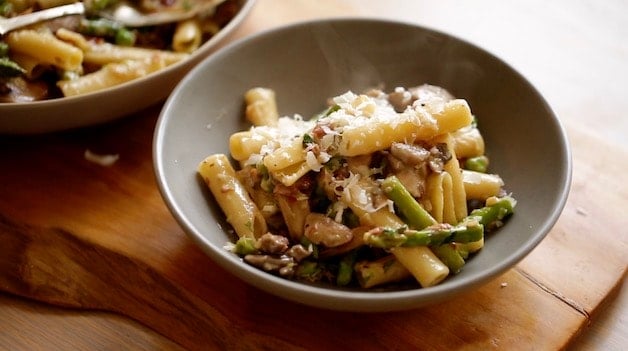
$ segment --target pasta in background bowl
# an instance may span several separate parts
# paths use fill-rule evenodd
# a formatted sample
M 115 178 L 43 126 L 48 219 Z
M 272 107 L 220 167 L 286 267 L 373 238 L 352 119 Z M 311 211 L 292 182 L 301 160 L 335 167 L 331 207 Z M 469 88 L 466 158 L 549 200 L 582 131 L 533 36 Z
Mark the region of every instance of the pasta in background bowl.
M 482 285 L 513 266 L 522 259 L 545 237 L 556 221 L 565 203 L 571 179 L 571 158 L 566 138 L 559 121 L 545 100 L 525 78 L 501 60 L 480 48 L 444 33 L 408 24 L 370 19 L 336 19 L 301 23 L 265 32 L 234 43 L 204 61 L 182 80 L 164 106 L 159 119 L 154 138 L 154 164 L 160 190 L 169 208 L 183 228 L 212 259 L 238 277 L 259 288 L 287 299 L 317 307 L 353 311 L 389 311 L 420 307 L 441 301 Z M 413 87 L 424 83 L 442 87 L 456 97 L 468 102 L 484 139 L 492 173 L 499 174 L 504 181 L 508 192 L 517 201 L 515 212 L 498 231 L 486 234 L 483 248 L 467 261 L 458 274 L 451 275 L 437 285 L 424 287 L 417 284 L 390 284 L 368 289 L 358 286 L 294 281 L 256 268 L 224 246 L 238 237 L 227 218 L 241 214 L 216 200 L 197 171 L 200 162 L 210 155 L 233 155 L 229 137 L 252 127 L 245 117 L 244 93 L 253 87 L 266 87 L 274 92 L 279 116 L 315 116 L 326 110 L 328 98 L 378 87 L 390 92 L 398 87 Z M 208 162 L 224 162 L 224 159 L 209 158 Z M 238 155 L 228 161 L 238 165 Z M 235 230 L 247 230 L 246 224 Z M 313 160 L 310 169 L 318 167 Z
M 110 31 L 115 24 L 91 21 L 81 34 L 76 32 L 77 17 L 62 18 L 53 23 L 17 30 L 8 34 L 0 40 L 9 47 L 9 59 L 19 63 L 27 76 L 40 74 L 38 66 L 49 67 L 52 63 L 43 62 L 37 63 L 38 47 L 45 44 L 46 52 L 39 61 L 57 57 L 53 69 L 43 77 L 49 80 L 52 75 L 75 75 L 75 71 L 82 75 L 77 79 L 60 80 L 53 89 L 42 87 L 44 94 L 40 100 L 26 99 L 22 102 L 0 102 L 0 134 L 33 134 L 59 131 L 93 125 L 114 120 L 164 100 L 183 76 L 203 58 L 213 52 L 221 42 L 235 30 L 251 10 L 255 0 L 230 0 L 223 2 L 219 1 L 217 6 L 228 6 L 229 10 L 222 11 L 221 16 L 227 19 L 222 28 L 206 29 L 214 33 L 187 52 L 174 53 L 170 47 L 177 44 L 175 38 L 171 44 L 163 43 L 152 52 L 152 41 L 163 41 L 166 36 L 152 31 L 159 30 L 159 26 L 136 29 L 138 45 L 146 47 L 146 51 L 134 50 L 133 46 L 118 45 L 116 40 L 124 40 L 125 36 L 121 35 L 110 41 L 93 40 L 89 33 Z M 23 90 L 37 94 L 37 85 L 30 84 L 27 89 L 20 81 L 6 86 L 16 96 Z M 66 30 L 66 23 L 72 23 L 71 30 Z M 38 27 L 53 30 L 42 31 Z M 174 28 L 176 23 L 167 28 Z

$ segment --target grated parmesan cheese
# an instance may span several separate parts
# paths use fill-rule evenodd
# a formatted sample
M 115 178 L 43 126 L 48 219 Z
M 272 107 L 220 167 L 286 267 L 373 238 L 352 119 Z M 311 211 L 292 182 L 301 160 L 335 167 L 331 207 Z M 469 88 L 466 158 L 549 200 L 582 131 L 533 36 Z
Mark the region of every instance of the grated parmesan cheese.
M 113 165 L 119 158 L 119 154 L 108 154 L 102 155 L 94 153 L 90 150 L 86 149 L 84 153 L 84 158 L 88 161 L 92 162 L 104 167 L 109 167 Z

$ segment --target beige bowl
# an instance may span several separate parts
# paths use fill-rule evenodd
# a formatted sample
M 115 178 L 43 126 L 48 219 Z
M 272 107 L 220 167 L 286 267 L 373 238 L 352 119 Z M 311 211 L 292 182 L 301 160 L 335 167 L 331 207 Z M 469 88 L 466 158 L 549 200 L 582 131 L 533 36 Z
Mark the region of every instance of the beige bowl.
M 545 237 L 558 218 L 565 203 L 571 179 L 571 159 L 567 139 L 559 121 L 546 101 L 524 77 L 498 58 L 480 48 L 444 33 L 408 24 L 366 19 L 336 19 L 301 23 L 262 33 L 234 43 L 202 62 L 184 78 L 167 101 L 159 118 L 154 141 L 154 164 L 159 186 L 166 203 L 182 227 L 216 263 L 256 287 L 290 300 L 323 308 L 356 311 L 387 311 L 414 308 L 438 302 L 482 285 L 517 264 Z M 231 133 L 248 127 L 243 118 L 243 93 L 253 86 L 267 86 L 276 91 L 281 115 L 313 115 L 322 109 L 327 98 L 349 90 L 360 91 L 381 83 L 391 87 L 429 83 L 448 88 L 455 96 L 467 99 L 479 119 L 493 171 L 501 175 L 518 203 L 515 214 L 504 227 L 487 237 L 485 247 L 467 263 L 461 273 L 434 287 L 426 288 L 369 291 L 307 284 L 283 279 L 254 268 L 223 247 L 231 238 L 224 216 L 196 173 L 197 164 L 211 153 L 228 153 L 228 138 Z

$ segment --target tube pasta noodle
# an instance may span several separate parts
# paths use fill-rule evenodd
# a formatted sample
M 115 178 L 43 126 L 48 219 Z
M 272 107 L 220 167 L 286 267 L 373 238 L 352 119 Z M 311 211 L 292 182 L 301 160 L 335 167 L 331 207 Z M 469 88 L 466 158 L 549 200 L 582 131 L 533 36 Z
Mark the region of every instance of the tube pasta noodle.
M 104 65 L 109 63 L 133 60 L 141 61 L 151 57 L 158 56 L 167 65 L 169 65 L 180 61 L 188 56 L 188 54 L 182 53 L 176 53 L 158 50 L 132 47 L 126 47 L 104 43 L 89 43 L 84 53 L 85 57 L 84 59 L 85 63 L 100 65 Z
M 299 179 L 311 170 L 309 166 L 304 162 L 300 162 L 302 163 L 295 164 L 279 170 L 274 173 L 274 178 L 281 183 L 286 186 L 291 186 L 295 184 Z
M 271 89 L 260 87 L 249 89 L 245 94 L 246 109 L 245 113 L 247 120 L 255 126 L 276 126 L 279 117 L 276 104 L 276 99 L 274 91 Z
M 173 41 L 172 45 L 175 52 L 191 53 L 196 50 L 200 46 L 202 39 L 202 32 L 199 21 L 195 18 L 187 20 L 178 23 L 173 36 Z
M 452 187 L 452 178 L 449 173 L 445 172 L 431 174 L 427 179 L 427 198 L 430 204 L 430 213 L 438 223 L 445 223 L 454 224 L 458 222 L 456 218 L 454 199 Z
M 266 221 L 272 221 L 274 216 L 279 213 L 278 202 L 272 194 L 260 188 L 259 184 L 255 184 L 249 181 L 249 176 L 247 172 L 237 171 L 236 174 L 238 179 L 242 184 L 259 210 Z
M 43 74 L 49 65 L 40 61 L 40 60 L 28 55 L 18 54 L 13 54 L 13 60 L 19 64 L 26 71 L 25 75 L 30 79 L 35 79 Z
M 444 88 L 422 85 L 411 89 L 397 88 L 390 94 L 377 89 L 361 95 L 350 92 L 331 98 L 329 106 L 314 118 L 306 120 L 297 115 L 278 117 L 274 90 L 257 87 L 244 92 L 246 107 L 245 117 L 252 125 L 249 129 L 233 133 L 229 139 L 229 149 L 234 160 L 239 166 L 238 176 L 248 194 L 232 201 L 227 200 L 216 180 L 207 181 L 218 203 L 238 233 L 248 228 L 241 223 L 260 218 L 254 235 L 243 235 L 230 249 L 251 265 L 289 279 L 315 281 L 328 279 L 339 285 L 354 284 L 366 288 L 389 285 L 413 279 L 420 287 L 426 288 L 439 284 L 450 275 L 461 271 L 466 261 L 485 246 L 484 233 L 502 226 L 517 202 L 503 190 L 504 183 L 499 176 L 465 168 L 469 158 L 482 157 L 484 167 L 488 165 L 483 139 L 466 100 L 453 98 Z M 220 173 L 233 173 L 225 155 L 211 155 L 199 166 L 199 173 L 208 180 L 206 165 L 215 159 L 220 160 Z M 257 209 L 242 218 L 233 219 L 234 203 L 241 207 Z M 393 94 L 405 94 L 413 97 L 400 102 Z M 469 207 L 467 200 L 484 201 Z
M 461 249 L 469 253 L 474 253 L 478 251 L 484 247 L 484 238 L 481 239 L 476 241 L 463 244 L 457 244 Z
M 393 248 L 392 251 L 395 257 L 418 281 L 422 287 L 428 287 L 436 285 L 444 280 L 449 274 L 449 269 L 427 246 L 416 246 L 414 247 L 401 247 Z
M 454 140 L 454 150 L 458 158 L 469 158 L 484 155 L 485 151 L 485 147 L 483 138 L 479 130 L 473 126 L 467 126 L 451 133 Z
M 453 203 L 453 210 L 455 215 L 454 222 L 446 221 L 448 223 L 452 224 L 463 219 L 467 214 L 466 195 L 461 172 L 458 156 L 455 151 L 455 142 L 450 132 L 436 138 L 434 142 L 442 142 L 446 144 L 449 151 L 450 149 L 451 157 L 444 165 L 443 170 L 449 174 L 451 178 L 451 196 Z
M 79 48 L 84 52 L 89 50 L 91 44 L 88 41 L 86 37 L 74 31 L 69 30 L 65 28 L 61 28 L 56 31 L 55 35 L 60 39 Z
M 373 199 L 366 189 L 373 186 L 362 179 L 358 179 L 355 184 L 349 184 L 345 186 L 342 194 L 341 199 L 352 211 L 359 219 L 362 225 L 374 227 L 375 226 L 398 228 L 403 226 L 404 222 L 394 213 L 389 211 L 387 207 L 383 207 L 378 209 L 372 207 Z
M 470 124 L 472 120 L 470 110 L 465 100 L 451 100 L 444 104 L 441 109 L 432 114 L 426 109 L 419 108 L 412 110 L 407 110 L 400 114 L 385 114 L 369 118 L 370 105 L 364 106 L 358 105 L 356 109 L 359 117 L 366 117 L 362 122 L 346 128 L 343 132 L 343 136 L 339 146 L 340 152 L 343 156 L 353 156 L 366 154 L 387 149 L 395 142 L 401 142 L 426 139 L 464 127 Z
M 73 96 L 101 90 L 110 87 L 129 81 L 156 71 L 165 67 L 165 63 L 158 57 L 148 57 L 144 60 L 132 60 L 107 64 L 102 69 L 90 74 L 85 75 L 73 80 L 67 80 L 59 81 L 57 84 L 63 92 L 65 96 Z
M 98 16 L 99 10 L 111 10 L 106 7 L 115 6 L 115 0 L 87 4 L 96 9 L 84 15 L 69 16 L 61 20 L 50 20 L 41 22 L 22 29 L 9 32 L 0 40 L 2 73 L 0 80 L 0 103 L 15 103 L 60 98 L 102 90 L 151 74 L 186 59 L 228 24 L 243 6 L 240 0 L 207 1 L 206 8 L 195 17 L 172 23 L 131 28 L 113 19 Z M 2 8 L 2 16 L 11 17 L 71 3 L 77 0 L 9 0 Z M 141 12 L 157 14 L 189 8 L 187 0 L 175 0 L 161 3 L 153 1 L 134 1 L 129 4 Z M 125 66 L 140 67 L 136 74 L 118 74 Z
M 405 280 L 412 276 L 406 267 L 397 260 L 393 255 L 389 255 L 374 261 L 363 261 L 356 264 L 357 278 L 363 288 L 370 288 L 375 286 L 397 282 Z
M 264 165 L 271 171 L 276 171 L 281 170 L 298 163 L 304 161 L 305 157 L 303 146 L 303 140 L 299 138 L 294 138 L 291 143 L 281 146 L 269 153 L 264 158 Z
M 288 195 L 282 195 L 280 194 L 275 196 L 288 230 L 288 232 L 292 239 L 298 241 L 302 238 L 305 224 L 306 217 L 310 212 L 309 205 L 306 199 L 294 198 Z
M 236 176 L 235 172 L 226 156 L 222 154 L 217 154 L 208 157 L 201 162 L 198 167 L 198 172 L 208 186 L 219 205 L 227 215 L 227 220 L 233 227 L 239 237 L 257 238 L 266 232 L 266 221 L 246 190 Z
M 466 195 L 468 199 L 474 199 L 485 200 L 490 197 L 499 195 L 504 184 L 503 180 L 498 175 L 482 173 L 468 170 L 462 170 L 462 177 Z
M 432 111 L 432 117 L 436 119 L 438 124 L 438 134 L 443 134 L 452 132 L 469 125 L 473 119 L 470 109 L 466 100 L 460 99 L 453 99 L 445 103 L 442 108 L 434 111 Z
M 42 64 L 54 66 L 66 70 L 79 70 L 83 59 L 83 52 L 78 48 L 62 41 L 56 38 L 52 33 L 44 31 L 38 31 L 27 29 L 9 32 L 4 40 L 10 46 L 11 50 L 21 54 L 29 56 L 37 60 Z
M 255 132 L 251 131 L 244 131 L 235 133 L 230 136 L 229 143 L 229 147 L 231 155 L 233 158 L 239 161 L 244 161 L 255 154 L 259 154 L 263 146 L 273 142 L 274 137 L 272 134 L 264 133 L 262 129 L 256 129 Z
M 418 113 L 405 116 L 399 116 L 395 121 L 377 120 L 367 120 L 364 124 L 348 128 L 343 131 L 342 140 L 339 146 L 341 155 L 346 156 L 354 156 L 368 154 L 387 149 L 395 142 L 402 142 L 405 140 L 415 140 L 421 132 L 429 136 L 435 135 L 438 129 L 430 121 L 422 119 L 423 113 Z

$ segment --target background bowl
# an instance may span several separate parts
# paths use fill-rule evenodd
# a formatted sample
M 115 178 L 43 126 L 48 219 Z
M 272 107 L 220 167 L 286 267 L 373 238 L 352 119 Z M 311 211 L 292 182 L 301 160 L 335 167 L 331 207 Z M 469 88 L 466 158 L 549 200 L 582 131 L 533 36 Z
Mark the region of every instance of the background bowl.
M 564 206 L 571 180 L 571 158 L 565 134 L 557 118 L 543 98 L 527 80 L 508 65 L 484 50 L 447 34 L 409 24 L 367 19 L 336 19 L 301 23 L 262 33 L 234 43 L 204 61 L 182 80 L 164 106 L 155 132 L 154 147 L 155 170 L 161 192 L 169 208 L 184 229 L 215 262 L 252 285 L 287 299 L 323 308 L 356 311 L 388 311 L 419 307 L 446 299 L 485 283 L 516 264 L 540 242 L 553 226 Z M 270 87 L 276 91 L 280 115 L 311 115 L 323 109 L 327 98 L 349 90 L 360 91 L 382 83 L 389 89 L 398 86 L 408 87 L 426 83 L 443 86 L 458 97 L 467 99 L 473 112 L 477 115 L 491 161 L 491 171 L 501 175 L 518 203 L 515 214 L 501 230 L 487 237 L 485 248 L 467 263 L 462 272 L 437 286 L 424 289 L 389 291 L 368 291 L 316 286 L 285 280 L 253 268 L 222 247 L 230 238 L 225 218 L 196 173 L 197 164 L 208 155 L 219 152 L 228 154 L 229 134 L 249 127 L 243 117 L 243 92 L 254 86 Z
M 33 134 L 51 132 L 93 125 L 114 120 L 147 107 L 165 99 L 180 80 L 192 67 L 216 49 L 217 45 L 232 33 L 241 23 L 250 11 L 255 0 L 240 0 L 241 8 L 237 15 L 221 30 L 186 59 L 149 75 L 108 89 L 78 96 L 25 103 L 0 103 L 0 134 Z

